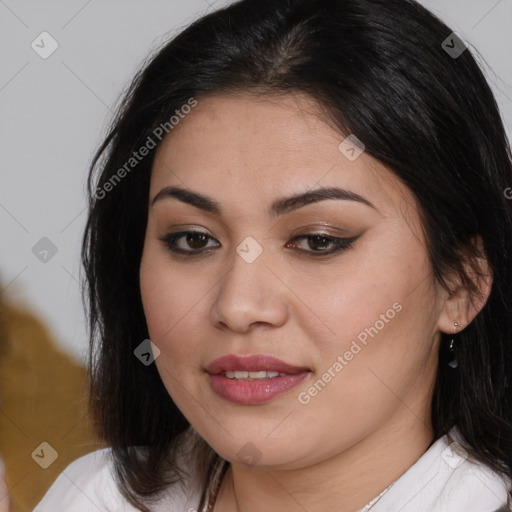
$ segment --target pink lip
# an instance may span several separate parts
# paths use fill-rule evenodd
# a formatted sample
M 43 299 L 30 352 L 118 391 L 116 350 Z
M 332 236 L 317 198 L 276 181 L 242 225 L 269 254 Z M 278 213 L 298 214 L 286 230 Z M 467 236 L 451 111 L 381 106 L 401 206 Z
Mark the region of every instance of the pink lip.
M 276 371 L 282 373 L 294 374 L 310 369 L 303 367 L 299 367 L 290 365 L 281 360 L 274 357 L 260 354 L 245 356 L 239 356 L 234 354 L 221 357 L 215 360 L 206 367 L 206 371 L 212 375 L 217 375 L 226 371 L 233 371 L 237 370 L 246 371 L 259 371 L 263 370 L 272 371 Z
M 300 384 L 310 373 L 309 369 L 290 365 L 271 356 L 259 355 L 244 356 L 228 355 L 215 360 L 207 368 L 211 387 L 219 396 L 233 403 L 249 405 L 267 402 Z M 268 379 L 248 381 L 228 379 L 223 372 L 236 370 L 245 371 L 257 371 L 262 370 L 282 372 L 289 375 Z

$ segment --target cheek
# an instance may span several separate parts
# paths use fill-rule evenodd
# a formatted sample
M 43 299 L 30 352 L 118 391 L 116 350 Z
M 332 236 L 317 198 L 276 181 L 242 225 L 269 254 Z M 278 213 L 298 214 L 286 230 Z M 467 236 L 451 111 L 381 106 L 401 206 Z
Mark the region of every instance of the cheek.
M 187 270 L 184 265 L 174 264 L 164 252 L 153 246 L 143 252 L 140 269 L 140 282 L 141 296 L 150 339 L 161 351 L 157 361 L 157 367 L 173 374 L 183 374 L 200 352 L 199 341 L 205 337 L 201 334 L 207 320 L 206 297 L 210 288 L 207 277 L 196 271 Z M 163 381 L 168 379 L 162 374 Z
M 354 252 L 348 252 L 340 258 L 339 262 L 319 270 L 315 270 L 315 274 L 306 271 L 305 267 L 297 271 L 290 280 L 290 285 L 301 301 L 296 301 L 295 306 L 297 310 L 294 319 L 299 322 L 303 331 L 307 332 L 320 350 L 331 357 L 350 349 L 352 342 L 358 340 L 364 348 L 371 341 L 383 340 L 400 326 L 413 310 L 421 295 L 421 290 L 414 290 L 430 273 L 428 262 L 421 247 L 416 248 L 413 243 L 404 248 L 404 240 L 408 238 L 403 235 L 394 243 L 373 237 L 370 242 L 361 243 Z M 390 344 L 396 336 L 391 336 Z
M 381 376 L 387 382 L 405 392 L 408 384 L 421 367 L 425 366 L 431 356 L 432 336 L 435 324 L 435 311 L 436 294 L 432 282 L 432 275 L 427 255 L 423 247 L 407 237 L 405 232 L 396 243 L 382 244 L 382 251 L 361 249 L 356 258 L 345 258 L 342 265 L 327 278 L 324 274 L 316 279 L 310 278 L 297 290 L 297 295 L 309 298 L 295 317 L 300 324 L 300 330 L 306 332 L 315 345 L 315 365 L 319 379 L 326 372 L 336 375 L 335 384 L 328 386 L 337 397 L 343 396 L 345 400 L 366 401 L 374 407 L 380 394 L 390 394 L 377 376 Z
M 422 370 L 429 367 L 430 340 L 427 334 L 431 325 L 423 307 L 432 297 L 428 281 L 418 270 L 412 282 L 398 272 L 394 273 L 373 274 L 374 279 L 369 279 L 367 274 L 353 273 L 351 279 L 344 280 L 342 289 L 331 282 L 328 288 L 322 288 L 327 297 L 315 303 L 329 329 L 318 327 L 319 321 L 307 324 L 306 315 L 302 316 L 301 330 L 308 333 L 308 338 L 314 342 L 315 365 L 316 371 L 312 382 L 298 390 L 299 411 L 306 424 L 317 424 L 320 416 L 324 424 L 326 435 L 330 425 L 339 425 L 340 432 L 346 435 L 345 442 L 350 444 L 356 436 L 368 434 L 407 403 L 413 410 L 422 410 L 417 404 L 415 396 L 424 396 L 419 389 L 428 380 L 421 377 Z M 426 369 L 426 376 L 430 376 L 430 369 Z M 323 296 L 313 291 L 317 297 Z

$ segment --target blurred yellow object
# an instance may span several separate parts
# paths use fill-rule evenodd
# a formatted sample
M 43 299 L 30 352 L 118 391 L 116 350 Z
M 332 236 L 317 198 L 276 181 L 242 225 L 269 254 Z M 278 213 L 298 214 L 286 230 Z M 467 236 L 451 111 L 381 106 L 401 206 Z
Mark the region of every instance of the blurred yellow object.
M 1 335 L 0 380 L 0 453 L 5 461 L 7 486 L 10 491 L 11 512 L 31 512 L 61 471 L 76 458 L 103 446 L 91 429 L 86 410 L 86 376 L 84 368 L 58 349 L 49 331 L 38 318 L 29 312 L 5 303 L 0 304 L 3 320 L 3 331 Z

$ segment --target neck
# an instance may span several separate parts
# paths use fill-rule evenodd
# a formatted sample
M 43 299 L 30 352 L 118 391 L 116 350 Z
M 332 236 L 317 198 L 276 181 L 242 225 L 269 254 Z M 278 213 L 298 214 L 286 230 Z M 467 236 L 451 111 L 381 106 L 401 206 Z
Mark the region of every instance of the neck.
M 319 463 L 310 466 L 292 470 L 270 469 L 256 466 L 250 467 L 237 463 L 232 463 L 226 473 L 219 492 L 214 512 L 259 512 L 264 509 L 271 512 L 286 510 L 293 512 L 318 512 L 328 510 L 336 510 L 340 512 L 358 512 L 397 479 L 423 455 L 433 440 L 433 432 L 430 424 L 424 425 L 414 416 L 409 424 L 400 423 L 400 428 L 394 423 L 369 435 L 350 448 Z

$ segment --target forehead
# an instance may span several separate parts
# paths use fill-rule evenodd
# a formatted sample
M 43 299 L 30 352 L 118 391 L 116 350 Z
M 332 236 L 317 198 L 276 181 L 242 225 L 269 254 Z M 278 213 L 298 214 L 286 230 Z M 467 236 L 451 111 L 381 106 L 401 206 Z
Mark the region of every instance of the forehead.
M 380 209 L 399 211 L 415 203 L 412 195 L 390 170 L 365 152 L 354 160 L 348 159 L 339 147 L 347 136 L 326 122 L 326 113 L 309 97 L 296 94 L 260 97 L 248 94 L 233 96 L 222 95 L 209 96 L 199 99 L 197 105 L 164 139 L 157 151 L 152 171 L 150 197 L 154 197 L 161 188 L 172 185 L 188 188 L 216 197 L 220 203 L 228 205 L 235 201 L 267 207 L 274 197 L 303 192 L 318 186 L 339 186 L 365 196 Z

